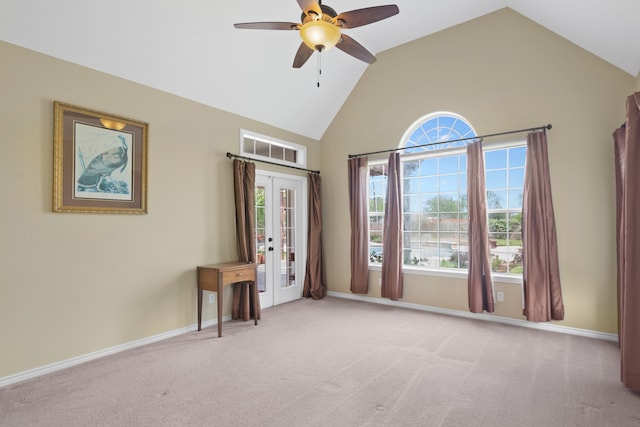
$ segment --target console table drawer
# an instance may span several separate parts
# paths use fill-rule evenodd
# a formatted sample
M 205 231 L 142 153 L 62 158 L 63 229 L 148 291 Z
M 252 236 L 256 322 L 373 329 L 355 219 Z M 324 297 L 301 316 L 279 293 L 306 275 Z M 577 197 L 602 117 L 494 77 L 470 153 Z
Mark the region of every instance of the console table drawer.
M 231 271 L 222 271 L 222 281 L 224 285 L 240 282 L 249 281 L 255 281 L 256 277 L 256 270 L 254 266 L 249 263 L 249 267 L 241 270 Z

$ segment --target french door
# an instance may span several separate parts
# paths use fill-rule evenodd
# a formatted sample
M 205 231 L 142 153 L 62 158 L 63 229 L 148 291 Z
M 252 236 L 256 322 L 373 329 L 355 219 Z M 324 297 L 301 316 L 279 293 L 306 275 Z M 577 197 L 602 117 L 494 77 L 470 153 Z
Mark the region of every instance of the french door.
M 258 268 L 257 282 L 260 296 L 260 305 L 264 308 L 295 300 L 302 297 L 306 259 L 306 224 L 307 220 L 306 187 L 306 178 L 295 176 L 270 173 L 256 170 L 256 226 L 255 233 Z

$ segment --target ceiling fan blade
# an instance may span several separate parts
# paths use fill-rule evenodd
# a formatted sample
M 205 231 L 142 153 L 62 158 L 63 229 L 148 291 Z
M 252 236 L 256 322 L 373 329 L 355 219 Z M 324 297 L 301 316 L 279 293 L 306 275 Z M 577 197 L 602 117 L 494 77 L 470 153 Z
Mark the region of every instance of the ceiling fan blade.
M 341 41 L 335 46 L 344 52 L 356 58 L 369 64 L 376 62 L 376 57 L 360 44 L 352 38 L 344 34 L 341 35 Z
M 305 14 L 308 14 L 309 10 L 314 12 L 318 15 L 322 15 L 322 10 L 319 4 L 314 0 L 298 0 L 298 3 L 300 7 Z
M 240 29 L 252 29 L 275 30 L 298 30 L 300 25 L 301 24 L 296 23 L 284 22 L 253 22 L 249 23 L 238 23 L 234 24 L 234 27 Z
M 399 13 L 399 9 L 397 5 L 384 5 L 382 6 L 377 6 L 354 10 L 342 13 L 336 17 L 336 21 L 341 24 L 341 28 L 349 29 L 358 27 L 385 19 L 395 15 Z
M 303 66 L 313 53 L 314 49 L 309 48 L 303 41 L 298 49 L 298 50 L 294 59 L 293 66 L 295 68 L 299 68 Z

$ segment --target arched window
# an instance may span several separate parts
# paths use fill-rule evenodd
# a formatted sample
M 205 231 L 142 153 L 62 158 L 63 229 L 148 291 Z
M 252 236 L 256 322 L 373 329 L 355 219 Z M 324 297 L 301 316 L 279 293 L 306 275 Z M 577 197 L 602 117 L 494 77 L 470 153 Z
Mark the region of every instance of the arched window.
M 402 152 L 403 253 L 404 265 L 408 267 L 429 270 L 466 270 L 468 266 L 468 226 L 466 146 L 477 135 L 471 124 L 463 117 L 455 113 L 439 112 L 424 116 L 408 128 L 401 140 L 399 148 L 406 147 Z M 485 167 L 490 237 L 493 271 L 497 273 L 522 274 L 521 247 L 521 218 L 526 146 L 523 140 L 490 146 L 485 143 Z M 370 162 L 369 192 L 370 260 L 373 264 L 381 262 L 383 256 L 381 247 L 384 216 L 384 199 L 386 192 L 386 161 Z
M 461 139 L 470 138 L 478 135 L 468 121 L 458 114 L 447 112 L 437 112 L 425 116 L 414 123 L 405 134 L 400 143 L 400 147 L 410 147 L 403 151 L 406 154 L 427 151 L 439 150 L 454 147 L 464 147 L 468 141 L 461 141 Z M 425 146 L 425 144 L 435 144 Z

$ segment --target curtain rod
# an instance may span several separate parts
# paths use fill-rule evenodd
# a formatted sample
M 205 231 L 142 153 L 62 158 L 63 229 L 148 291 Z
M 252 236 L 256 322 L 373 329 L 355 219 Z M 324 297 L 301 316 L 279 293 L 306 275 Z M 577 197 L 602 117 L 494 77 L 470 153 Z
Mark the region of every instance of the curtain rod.
M 231 159 L 235 158 L 244 160 L 264 163 L 279 166 L 305 171 L 311 173 L 320 174 L 320 170 L 312 170 L 304 168 L 273 162 L 241 156 L 237 155 L 227 152 L 226 155 L 227 158 Z
M 548 125 L 536 127 L 502 132 L 478 136 L 464 138 L 439 142 L 435 142 L 419 145 L 408 147 L 403 147 L 370 152 L 366 153 L 354 154 L 349 154 L 347 158 L 352 158 L 364 156 L 373 154 L 377 154 L 398 151 L 423 147 L 448 143 L 470 140 L 476 139 L 480 139 L 504 135 L 516 133 L 535 131 L 552 128 L 552 124 L 546 124 Z

